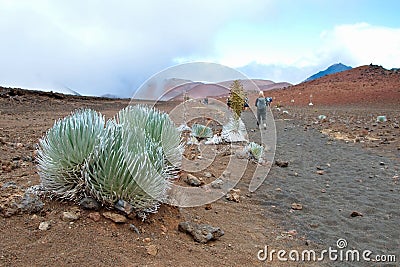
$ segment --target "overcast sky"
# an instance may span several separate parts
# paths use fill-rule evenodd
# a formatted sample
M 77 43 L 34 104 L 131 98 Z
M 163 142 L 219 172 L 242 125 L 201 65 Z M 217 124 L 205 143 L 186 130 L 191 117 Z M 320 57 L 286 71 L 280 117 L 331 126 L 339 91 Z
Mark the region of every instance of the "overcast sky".
M 318 71 L 338 62 L 355 67 L 372 63 L 388 68 L 400 67 L 400 1 L 394 0 L 377 1 L 373 0 L 255 0 L 201 0 L 197 1 L 157 0 L 139 1 L 131 0 L 99 1 L 71 0 L 0 0 L 0 86 L 6 86 L 59 91 L 69 88 L 85 95 L 101 95 L 109 93 L 129 98 L 140 85 L 157 72 L 180 63 L 201 61 L 217 63 L 243 71 L 248 77 L 298 83 Z

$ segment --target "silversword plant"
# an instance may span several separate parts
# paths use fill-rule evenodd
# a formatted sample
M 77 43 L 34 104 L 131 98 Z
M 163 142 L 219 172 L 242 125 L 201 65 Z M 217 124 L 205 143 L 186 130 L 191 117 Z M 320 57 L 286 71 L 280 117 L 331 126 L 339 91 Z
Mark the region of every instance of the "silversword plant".
M 137 212 L 148 212 L 156 210 L 160 202 L 165 199 L 170 183 L 170 179 L 179 167 L 183 151 L 180 138 L 180 134 L 167 114 L 158 111 L 144 106 L 129 106 L 118 113 L 115 119 L 111 119 L 105 125 L 104 118 L 100 114 L 92 110 L 81 110 L 74 113 L 70 116 L 58 121 L 47 133 L 45 137 L 41 139 L 38 154 L 39 170 L 43 191 L 49 195 L 65 199 L 78 200 L 86 196 L 91 196 L 107 207 L 113 208 L 118 201 L 124 201 L 130 204 Z
M 203 124 L 197 124 L 197 123 L 192 125 L 192 133 L 191 131 L 192 136 L 199 138 L 210 138 L 213 136 L 213 132 L 211 128 L 207 126 L 201 125 Z
M 81 174 L 81 170 L 83 165 L 98 143 L 100 134 L 104 131 L 104 118 L 101 114 L 89 109 L 83 109 L 55 122 L 54 126 L 48 130 L 46 134 L 39 142 L 38 157 L 37 156 L 38 166 L 38 170 L 41 180 L 42 189 L 50 196 L 70 200 L 77 200 L 82 192 L 83 186 L 83 180 Z

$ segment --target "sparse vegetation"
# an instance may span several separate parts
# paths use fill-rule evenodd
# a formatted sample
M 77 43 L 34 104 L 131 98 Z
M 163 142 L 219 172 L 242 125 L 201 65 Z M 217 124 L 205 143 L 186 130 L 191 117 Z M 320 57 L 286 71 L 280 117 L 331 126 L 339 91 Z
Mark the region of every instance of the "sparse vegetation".
M 194 137 L 201 138 L 209 138 L 213 136 L 213 132 L 211 128 L 210 127 L 199 124 L 193 124 L 192 127 L 192 134 Z
M 224 125 L 223 128 L 221 135 L 224 140 L 228 142 L 238 142 L 247 141 L 246 137 L 247 133 L 246 128 L 243 122 L 240 118 L 233 118 L 231 117 L 227 124 Z
M 57 122 L 40 142 L 39 157 L 39 172 L 44 192 L 59 198 L 77 200 L 89 195 L 104 205 L 111 208 L 120 200 L 128 202 L 136 211 L 149 212 L 157 209 L 159 201 L 165 199 L 170 183 L 169 179 L 174 173 L 175 167 L 179 167 L 182 154 L 182 148 L 180 144 L 180 134 L 167 114 L 144 106 L 129 106 L 119 112 L 116 119 L 109 120 L 104 128 L 104 117 L 92 110 L 79 111 Z
M 254 159 L 258 160 L 262 159 L 263 154 L 264 150 L 264 147 L 254 142 L 251 142 L 246 146 L 245 150 L 247 150 Z

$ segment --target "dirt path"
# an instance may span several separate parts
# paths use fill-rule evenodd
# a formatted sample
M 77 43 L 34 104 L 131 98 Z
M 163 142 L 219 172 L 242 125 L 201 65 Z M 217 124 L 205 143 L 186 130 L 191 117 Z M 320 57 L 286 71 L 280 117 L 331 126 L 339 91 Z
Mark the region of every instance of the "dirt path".
M 362 149 L 359 145 L 333 140 L 313 129 L 304 130 L 304 123 L 294 120 L 280 120 L 276 121 L 278 137 L 276 159 L 288 160 L 290 165 L 286 168 L 273 167 L 267 179 L 256 194 L 261 206 L 268 207 L 264 215 L 269 218 L 280 221 L 286 229 L 296 229 L 299 235 L 319 244 L 328 249 L 329 246 L 336 248 L 337 239 L 345 239 L 348 244 L 347 249 L 370 250 L 376 255 L 396 254 L 398 262 L 400 255 L 400 231 L 398 225 L 400 218 L 400 208 L 399 162 L 389 158 Z M 302 203 L 302 210 L 291 210 L 292 203 Z M 353 211 L 360 212 L 364 216 L 350 217 Z M 342 266 L 332 262 L 331 266 Z M 360 263 L 354 266 L 366 266 Z

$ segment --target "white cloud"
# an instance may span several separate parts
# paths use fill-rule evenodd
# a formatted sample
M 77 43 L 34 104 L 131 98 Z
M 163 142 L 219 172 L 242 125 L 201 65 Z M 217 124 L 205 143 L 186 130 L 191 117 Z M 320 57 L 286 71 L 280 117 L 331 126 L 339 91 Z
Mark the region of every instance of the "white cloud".
M 332 60 L 332 57 L 336 57 L 339 61 L 341 56 L 345 60 L 349 61 L 349 63 L 355 66 L 366 65 L 371 63 L 381 65 L 386 68 L 390 68 L 399 67 L 400 57 L 400 28 L 392 28 L 372 25 L 365 23 L 356 23 L 358 24 L 342 25 L 336 26 L 333 30 L 327 31 L 321 34 L 323 45 L 316 55 L 323 58 Z
M 15 1 L 0 0 L 0 35 L 2 39 L 0 46 L 2 61 L 0 68 L 0 85 L 56 89 L 55 87 L 66 86 L 85 94 L 121 93 L 126 95 L 136 88 L 146 79 L 156 72 L 175 63 L 176 58 L 194 58 L 203 57 L 212 58 L 214 53 L 214 39 L 224 25 L 230 21 L 245 20 L 257 21 L 265 11 L 268 6 L 269 1 L 258 0 L 248 1 L 241 0 L 233 1 L 226 0 L 220 1 L 205 0 L 189 1 L 131 1 L 127 0 L 113 1 L 84 1 L 78 0 L 64 1 L 42 0 L 25 0 Z
M 271 66 L 292 72 L 299 68 L 325 68 L 331 64 L 339 62 L 354 66 L 371 63 L 380 64 L 387 68 L 399 67 L 400 57 L 400 29 L 380 27 L 366 24 L 341 25 L 321 32 L 320 36 L 312 36 L 313 32 L 291 32 L 285 28 L 276 29 L 275 21 L 264 19 L 276 11 L 276 0 L 239 0 L 233 1 L 227 0 L 165 1 L 161 0 L 145 1 L 135 1 L 123 0 L 116 1 L 72 0 L 68 1 L 46 0 L 0 0 L 0 35 L 2 39 L 0 46 L 2 64 L 0 64 L 0 85 L 30 88 L 41 88 L 56 89 L 60 87 L 69 87 L 81 93 L 99 95 L 110 93 L 128 95 L 151 75 L 166 67 L 179 63 L 196 60 L 217 62 L 234 68 L 249 64 L 269 65 L 269 72 L 264 72 L 257 67 L 257 73 L 265 73 L 266 80 L 275 77 L 281 81 L 299 81 L 301 77 L 288 71 L 277 71 L 273 72 Z M 249 76 L 255 68 L 247 68 Z M 267 76 L 271 72 L 271 77 Z

